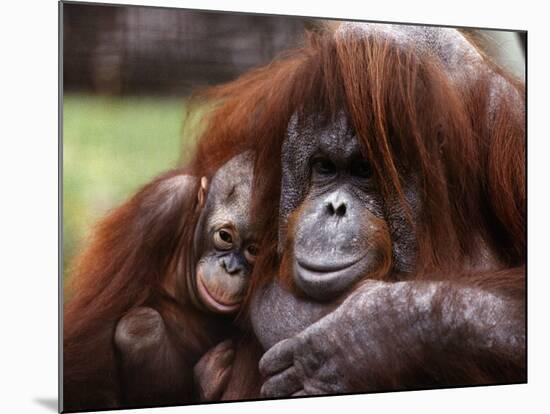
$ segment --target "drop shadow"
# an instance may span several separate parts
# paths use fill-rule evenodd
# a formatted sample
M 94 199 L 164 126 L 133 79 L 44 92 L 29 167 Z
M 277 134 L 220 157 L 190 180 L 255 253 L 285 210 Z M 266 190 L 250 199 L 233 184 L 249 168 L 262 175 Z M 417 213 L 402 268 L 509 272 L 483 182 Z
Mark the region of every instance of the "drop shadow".
M 35 403 L 44 407 L 51 411 L 56 412 L 58 412 L 58 399 L 56 398 L 34 398 Z

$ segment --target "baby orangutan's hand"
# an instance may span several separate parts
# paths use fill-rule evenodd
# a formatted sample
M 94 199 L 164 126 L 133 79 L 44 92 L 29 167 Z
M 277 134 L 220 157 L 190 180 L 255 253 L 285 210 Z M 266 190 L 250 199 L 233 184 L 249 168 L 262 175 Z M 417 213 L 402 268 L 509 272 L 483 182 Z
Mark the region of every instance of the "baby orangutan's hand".
M 227 386 L 231 373 L 235 352 L 233 343 L 231 338 L 220 343 L 203 355 L 194 368 L 194 381 L 198 396 L 199 401 L 213 401 L 220 400 Z

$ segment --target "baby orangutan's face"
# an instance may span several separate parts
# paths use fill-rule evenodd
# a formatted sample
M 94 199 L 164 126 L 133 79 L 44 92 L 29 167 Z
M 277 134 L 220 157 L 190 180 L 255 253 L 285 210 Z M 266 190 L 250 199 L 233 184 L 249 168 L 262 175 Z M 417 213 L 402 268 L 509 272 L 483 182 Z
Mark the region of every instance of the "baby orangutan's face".
M 238 311 L 245 296 L 252 268 L 258 250 L 254 243 L 243 238 L 234 223 L 226 222 L 225 224 L 214 228 L 208 232 L 211 248 L 205 252 L 197 264 L 196 275 L 197 294 L 203 305 L 213 312 L 218 313 L 233 313 Z
M 244 153 L 235 157 L 222 166 L 213 177 L 209 187 L 207 178 L 202 177 L 198 196 L 199 204 L 202 209 L 195 235 L 195 243 L 200 258 L 197 262 L 193 284 L 196 288 L 197 298 L 205 308 L 216 313 L 229 314 L 239 311 L 246 293 L 252 268 L 258 252 L 255 236 L 254 223 L 250 214 L 253 174 L 253 161 L 250 153 Z

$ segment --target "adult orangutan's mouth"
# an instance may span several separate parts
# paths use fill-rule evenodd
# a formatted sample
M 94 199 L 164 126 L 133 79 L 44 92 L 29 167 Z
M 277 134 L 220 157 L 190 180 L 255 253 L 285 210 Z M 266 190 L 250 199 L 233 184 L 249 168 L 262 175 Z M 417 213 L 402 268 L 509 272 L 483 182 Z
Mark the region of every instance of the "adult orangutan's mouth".
M 294 265 L 294 277 L 295 281 L 305 294 L 317 300 L 323 300 L 333 298 L 341 293 L 350 287 L 358 280 L 367 275 L 368 270 L 371 264 L 371 260 L 367 255 L 354 260 L 337 263 L 314 263 L 302 260 L 295 260 Z
M 238 310 L 241 305 L 241 301 L 239 300 L 235 302 L 228 302 L 220 298 L 215 297 L 208 289 L 201 276 L 198 274 L 197 281 L 197 287 L 200 297 L 207 308 L 217 313 L 232 313 Z
M 317 263 L 302 259 L 297 259 L 296 264 L 301 268 L 307 271 L 320 274 L 325 273 L 331 273 L 340 271 L 348 268 L 354 265 L 362 259 L 362 257 L 357 259 L 346 262 L 338 263 Z

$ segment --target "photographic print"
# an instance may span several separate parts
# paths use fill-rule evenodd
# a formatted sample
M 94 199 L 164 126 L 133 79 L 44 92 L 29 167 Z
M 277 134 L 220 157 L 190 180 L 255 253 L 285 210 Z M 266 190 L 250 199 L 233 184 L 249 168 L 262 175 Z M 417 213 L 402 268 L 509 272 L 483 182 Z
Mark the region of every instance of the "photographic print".
M 62 253 L 61 410 L 65 412 L 169 406 L 220 402 L 522 383 L 526 383 L 526 32 L 178 9 L 62 2 L 60 6 L 61 82 Z

